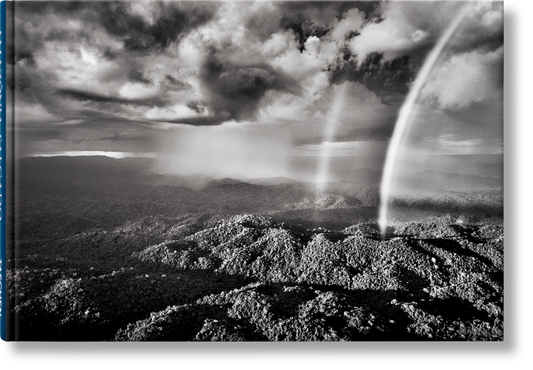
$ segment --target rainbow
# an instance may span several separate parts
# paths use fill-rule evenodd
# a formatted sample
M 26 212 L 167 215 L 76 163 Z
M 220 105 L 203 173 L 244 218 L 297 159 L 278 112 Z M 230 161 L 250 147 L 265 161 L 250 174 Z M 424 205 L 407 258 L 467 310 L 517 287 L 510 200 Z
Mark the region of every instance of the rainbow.
M 320 155 L 315 182 L 316 182 L 318 191 L 321 192 L 324 190 L 326 184 L 329 179 L 329 170 L 333 145 L 331 144 L 334 140 L 343 107 L 348 86 L 348 83 L 345 82 L 338 88 L 331 104 L 331 107 L 328 113 L 327 121 L 324 129 L 323 140 L 321 146 Z
M 413 108 L 421 90 L 424 86 L 427 79 L 444 49 L 452 37 L 463 20 L 467 12 L 467 7 L 463 7 L 459 13 L 447 28 L 427 57 L 411 88 L 409 93 L 403 105 L 400 110 L 388 148 L 384 165 L 380 191 L 380 209 L 378 222 L 382 236 L 385 236 L 388 219 L 388 211 L 390 199 L 390 194 L 395 170 L 397 169 L 397 158 L 404 141 L 410 125 L 412 124 L 411 115 Z

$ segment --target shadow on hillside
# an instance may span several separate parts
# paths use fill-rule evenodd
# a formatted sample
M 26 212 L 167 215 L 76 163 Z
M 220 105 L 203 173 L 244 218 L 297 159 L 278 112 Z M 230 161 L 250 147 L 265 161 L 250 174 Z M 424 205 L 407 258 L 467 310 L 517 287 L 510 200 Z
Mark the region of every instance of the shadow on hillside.
M 128 270 L 114 274 L 107 274 L 79 279 L 61 279 L 45 294 L 34 299 L 22 302 L 15 308 L 15 320 L 11 320 L 12 325 L 9 331 L 18 334 L 16 340 L 33 341 L 103 341 L 112 339 L 119 328 L 147 317 L 152 312 L 160 311 L 171 305 L 188 304 L 203 296 L 239 288 L 251 282 L 249 278 L 204 270 L 184 270 L 160 266 L 150 266 L 146 269 Z
M 408 333 L 405 328 L 413 322 L 408 315 L 399 308 L 389 304 L 391 300 L 400 296 L 397 292 L 389 291 L 347 290 L 337 286 L 332 286 L 286 283 L 267 283 L 250 289 L 268 302 L 266 314 L 262 315 L 255 306 L 260 303 L 246 302 L 245 297 L 251 296 L 243 294 L 224 304 L 199 304 L 180 311 L 169 313 L 165 320 L 169 323 L 156 332 L 151 321 L 138 322 L 135 327 L 118 333 L 116 340 L 165 341 L 218 340 L 269 341 L 275 340 L 304 341 L 324 340 L 330 333 L 336 333 L 348 340 L 421 340 L 418 336 Z M 347 325 L 345 315 L 353 308 L 358 308 L 373 315 L 387 325 L 386 330 L 370 330 L 365 333 Z M 334 314 L 328 311 L 312 300 L 317 297 L 317 293 L 333 293 L 345 303 L 345 307 L 336 307 Z M 238 318 L 230 316 L 230 312 L 244 304 L 246 315 Z M 315 304 L 310 309 L 311 315 L 301 316 L 302 307 Z M 393 320 L 393 325 L 387 322 Z
M 493 263 L 487 258 L 471 250 L 472 249 L 465 248 L 458 242 L 454 240 L 440 239 L 424 239 L 423 241 L 428 243 L 433 246 L 464 257 L 471 257 L 482 262 L 490 267 L 495 267 Z
M 18 340 L 35 341 L 92 341 L 113 340 L 118 330 L 118 340 L 242 340 L 253 341 L 276 340 L 317 340 L 316 336 L 327 337 L 328 333 L 337 333 L 350 340 L 428 340 L 428 338 L 406 329 L 416 324 L 417 309 L 449 321 L 489 320 L 487 313 L 476 308 L 469 302 L 458 297 L 444 298 L 432 298 L 425 288 L 431 286 L 430 281 L 405 268 L 397 270 L 405 290 L 349 290 L 340 286 L 290 282 L 280 283 L 266 283 L 244 290 L 252 290 L 268 299 L 268 316 L 254 316 L 254 305 L 244 309 L 252 316 L 237 318 L 229 314 L 232 304 L 242 304 L 242 297 L 225 304 L 194 304 L 195 299 L 243 287 L 252 281 L 248 278 L 205 270 L 179 270 L 163 266 L 151 267 L 143 272 L 144 277 L 139 277 L 139 271 L 70 281 L 60 289 L 52 288 L 47 294 L 18 307 L 16 318 Z M 170 306 L 192 304 L 178 311 L 159 335 L 153 333 L 139 321 Z M 347 316 L 355 309 L 359 309 L 368 316 L 377 318 L 366 331 L 347 322 Z M 275 328 L 280 319 L 292 324 L 285 333 Z M 330 294 L 334 294 L 334 299 L 327 298 L 323 301 L 317 301 L 317 297 Z M 301 317 L 302 307 L 307 307 L 311 314 Z M 299 328 L 309 328 L 309 334 L 302 334 Z M 99 313 L 98 317 L 87 314 L 95 311 Z M 127 324 L 138 325 L 134 331 Z M 361 318 L 363 325 L 370 325 Z
M 416 299 L 417 306 L 426 312 L 436 316 L 440 316 L 445 319 L 450 321 L 457 320 L 471 320 L 478 319 L 483 321 L 488 319 L 488 314 L 484 311 L 479 310 L 471 303 L 458 297 L 451 297 L 443 299 L 431 297 L 424 289 L 431 285 L 429 280 L 421 277 L 410 270 L 402 269 L 400 274 L 403 282 L 408 290 L 407 294 L 400 298 L 405 299 Z
M 224 299 L 210 298 L 201 303 L 170 312 L 158 313 L 166 325 L 161 326 L 152 320 L 146 320 L 119 332 L 116 340 L 177 340 L 181 341 L 198 340 L 240 340 L 251 341 L 280 340 L 301 341 L 328 340 L 332 337 L 355 341 L 402 340 L 418 341 L 440 338 L 419 334 L 416 329 L 427 324 L 442 327 L 442 319 L 450 322 L 454 321 L 489 320 L 488 314 L 474 307 L 470 302 L 456 297 L 446 298 L 433 298 L 423 289 L 430 286 L 430 281 L 403 267 L 399 273 L 406 290 L 349 290 L 339 286 L 302 283 L 265 283 L 247 288 L 239 292 L 226 295 Z M 424 316 L 425 323 L 418 321 Z
M 426 239 L 421 239 L 410 237 L 403 239 L 412 249 L 422 254 L 429 256 L 442 263 L 442 258 L 436 254 L 429 251 L 419 244 L 421 242 L 426 243 L 432 246 L 463 257 L 470 257 L 480 261 L 489 267 L 496 268 L 491 260 L 467 248 L 463 247 L 460 243 L 455 240 L 434 238 Z

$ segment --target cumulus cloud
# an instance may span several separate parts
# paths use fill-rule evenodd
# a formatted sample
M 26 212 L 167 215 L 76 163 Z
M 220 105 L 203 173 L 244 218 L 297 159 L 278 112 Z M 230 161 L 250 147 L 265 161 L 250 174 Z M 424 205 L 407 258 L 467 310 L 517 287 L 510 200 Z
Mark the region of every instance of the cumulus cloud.
M 349 9 L 344 15 L 344 16 L 335 27 L 331 33 L 332 40 L 343 44 L 346 39 L 352 32 L 356 32 L 361 29 L 361 25 L 362 26 L 365 19 L 364 13 L 356 9 Z
M 349 46 L 352 52 L 357 56 L 359 63 L 363 62 L 367 55 L 377 52 L 383 54 L 385 60 L 390 60 L 403 55 L 426 49 L 432 45 L 444 30 L 458 14 L 461 7 L 468 7 L 468 14 L 458 35 L 451 42 L 453 49 L 471 50 L 482 47 L 497 47 L 501 45 L 503 32 L 503 4 L 499 2 L 448 2 L 444 1 L 434 2 L 391 2 L 381 3 L 381 12 L 379 21 L 372 21 L 365 24 L 360 30 L 360 34 L 350 39 Z
M 360 30 L 359 34 L 350 39 L 349 44 L 350 49 L 357 57 L 359 64 L 363 62 L 367 55 L 375 52 L 383 54 L 385 59 L 389 60 L 402 55 L 407 52 L 425 45 L 438 35 L 439 31 L 443 29 L 450 18 L 450 11 L 456 11 L 457 5 L 453 2 L 389 2 L 381 4 L 381 17 L 379 21 L 369 22 Z
M 502 97 L 497 93 L 501 91 L 503 79 L 502 70 L 503 56 L 503 46 L 493 52 L 484 53 L 477 51 L 455 55 L 438 67 L 428 82 L 421 91 L 422 98 L 430 99 L 435 99 L 437 103 L 441 108 L 448 109 L 463 109 L 471 104 Z

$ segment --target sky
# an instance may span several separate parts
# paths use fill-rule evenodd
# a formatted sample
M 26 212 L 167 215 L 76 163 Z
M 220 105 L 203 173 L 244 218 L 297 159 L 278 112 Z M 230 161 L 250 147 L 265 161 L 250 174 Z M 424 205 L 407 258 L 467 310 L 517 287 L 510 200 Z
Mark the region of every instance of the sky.
M 119 157 L 132 156 L 158 158 L 157 171 L 180 174 L 201 173 L 218 177 L 260 177 L 283 176 L 312 180 L 324 165 L 329 180 L 349 179 L 358 168 L 381 168 L 400 108 L 428 53 L 463 6 L 468 8 L 467 15 L 451 39 L 423 87 L 411 116 L 411 129 L 399 165 L 422 171 L 438 163 L 454 163 L 443 170 L 483 174 L 486 168 L 469 165 L 461 170 L 459 161 L 442 161 L 446 156 L 501 157 L 503 150 L 503 2 L 401 2 L 268 2 L 196 2 L 101 2 L 16 2 L 14 13 L 15 41 L 7 44 L 8 97 L 14 98 L 17 146 L 19 156 L 98 153 Z

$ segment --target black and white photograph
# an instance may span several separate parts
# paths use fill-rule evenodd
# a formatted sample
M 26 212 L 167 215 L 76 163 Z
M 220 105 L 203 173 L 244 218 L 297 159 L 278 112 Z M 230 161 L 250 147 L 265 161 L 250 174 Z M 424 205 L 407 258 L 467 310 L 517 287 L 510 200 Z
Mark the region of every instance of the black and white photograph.
M 68 1 L 16 2 L 8 4 L 6 54 L 7 140 L 7 336 L 9 341 L 334 342 L 504 341 L 504 3 L 499 1 Z

